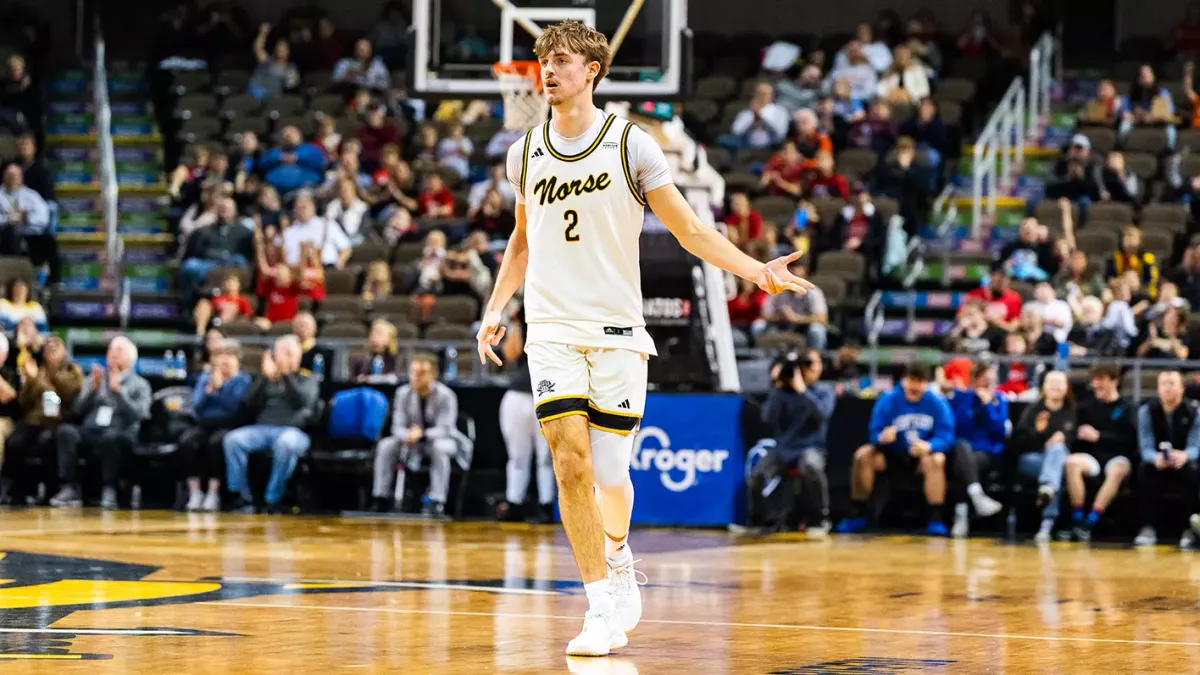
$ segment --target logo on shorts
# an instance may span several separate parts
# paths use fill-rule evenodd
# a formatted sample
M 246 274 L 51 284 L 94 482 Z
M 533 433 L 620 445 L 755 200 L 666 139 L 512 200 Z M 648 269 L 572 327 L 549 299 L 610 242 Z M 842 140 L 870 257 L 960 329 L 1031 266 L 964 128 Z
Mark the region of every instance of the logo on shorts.
M 549 393 L 553 393 L 555 384 L 548 380 L 541 380 L 537 386 L 537 395 L 542 396 Z
M 633 329 L 628 327 L 617 327 L 605 326 L 603 329 L 605 335 L 629 337 L 633 337 Z
M 628 399 L 624 399 L 617 407 L 621 409 L 630 409 L 631 407 Z

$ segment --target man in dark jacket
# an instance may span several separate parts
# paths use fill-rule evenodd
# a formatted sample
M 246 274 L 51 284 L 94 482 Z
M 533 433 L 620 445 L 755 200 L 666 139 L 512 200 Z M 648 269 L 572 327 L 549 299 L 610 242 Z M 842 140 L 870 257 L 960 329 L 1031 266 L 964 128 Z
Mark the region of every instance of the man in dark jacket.
M 253 512 L 253 497 L 247 481 L 248 455 L 253 452 L 269 452 L 273 455 L 271 472 L 264 499 L 267 513 L 277 513 L 287 484 L 299 459 L 310 447 L 312 441 L 302 429 L 309 423 L 319 394 L 319 384 L 309 373 L 300 370 L 301 349 L 298 339 L 291 334 L 277 338 L 273 350 L 263 354 L 261 374 L 251 385 L 245 397 L 245 407 L 253 424 L 228 432 L 223 441 L 227 470 L 227 488 L 240 496 L 231 510 L 244 513 Z
M 879 275 L 879 263 L 887 237 L 887 225 L 872 200 L 872 196 L 861 183 L 856 182 L 851 187 L 851 198 L 835 219 L 823 243 L 822 250 L 833 250 L 856 251 L 862 254 L 867 262 L 868 274 L 873 281 Z
M 1095 398 L 1081 405 L 1078 412 L 1075 438 L 1065 468 L 1065 476 L 1073 513 L 1073 525 L 1072 536 L 1079 541 L 1090 541 L 1092 530 L 1106 508 L 1115 497 L 1121 485 L 1133 467 L 1129 456 L 1134 450 L 1136 442 L 1135 411 L 1132 405 L 1120 396 L 1118 389 L 1119 369 L 1110 363 L 1099 363 L 1091 369 L 1091 383 Z M 1086 493 L 1085 478 L 1100 476 L 1103 472 L 1104 482 L 1096 496 L 1091 511 L 1085 515 L 1084 504 Z
M 82 495 L 78 479 L 79 449 L 80 443 L 99 459 L 103 484 L 101 506 L 105 509 L 117 509 L 117 488 L 122 455 L 131 454 L 139 434 L 141 422 L 149 418 L 152 395 L 151 385 L 136 373 L 137 348 L 128 338 L 121 336 L 112 340 L 107 350 L 107 369 L 94 364 L 75 405 L 75 416 L 82 421 L 78 424 L 63 424 L 56 429 L 55 438 L 57 447 L 59 479 L 62 487 L 49 504 L 57 507 L 82 506 Z
M 186 307 L 191 307 L 197 287 L 204 281 L 210 271 L 221 266 L 245 266 L 254 256 L 254 231 L 238 222 L 236 203 L 232 197 L 222 196 L 216 203 L 217 222 L 209 226 L 197 228 L 187 239 L 183 262 L 180 268 L 179 287 Z
M 1076 134 L 1055 164 L 1052 175 L 1045 189 L 1046 199 L 1066 198 L 1075 203 L 1099 200 L 1103 189 L 1101 168 L 1091 151 L 1091 143 L 1086 135 Z
M 1138 472 L 1138 498 L 1141 513 L 1142 527 L 1134 542 L 1137 546 L 1152 546 L 1157 543 L 1156 524 L 1158 503 L 1164 493 L 1181 493 L 1187 496 L 1189 509 L 1193 507 L 1200 481 L 1197 463 L 1200 458 L 1200 425 L 1196 422 L 1200 413 L 1200 404 L 1184 397 L 1184 385 L 1181 373 L 1177 369 L 1160 372 L 1157 379 L 1158 399 L 1145 403 L 1138 412 L 1138 444 L 1141 460 Z M 1184 532 L 1179 544 L 1182 549 L 1191 549 L 1197 544 L 1197 533 L 1189 527 Z
M 201 373 L 196 382 L 193 393 L 193 405 L 197 425 L 180 440 L 178 456 L 189 490 L 188 511 L 217 511 L 220 507 L 220 487 L 222 474 L 223 440 L 227 432 L 243 422 L 243 403 L 251 382 L 250 376 L 241 371 L 237 343 L 226 339 L 210 351 L 211 369 Z M 203 477 L 208 479 L 207 493 L 201 491 Z
M 827 448 L 828 422 L 837 403 L 833 388 L 818 382 L 824 369 L 820 350 L 810 349 L 805 352 L 787 354 L 771 374 L 777 386 L 770 394 L 762 409 L 762 419 L 775 441 L 775 445 L 755 466 L 748 479 L 749 519 L 753 525 L 763 521 L 766 486 L 782 478 L 788 467 L 795 466 L 799 470 L 808 507 L 808 517 L 817 521 L 807 529 L 810 535 L 823 536 L 830 530 L 828 484 L 825 472 Z

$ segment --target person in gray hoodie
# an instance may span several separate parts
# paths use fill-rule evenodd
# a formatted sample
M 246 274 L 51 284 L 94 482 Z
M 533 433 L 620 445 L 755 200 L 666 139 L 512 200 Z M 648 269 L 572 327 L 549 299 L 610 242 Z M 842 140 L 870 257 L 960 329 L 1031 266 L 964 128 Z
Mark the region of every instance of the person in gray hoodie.
M 102 509 L 114 509 L 118 507 L 117 489 L 122 455 L 132 453 L 143 421 L 149 418 L 152 396 L 151 385 L 136 373 L 137 349 L 133 342 L 121 335 L 110 342 L 107 352 L 106 369 L 95 364 L 76 401 L 74 411 L 79 424 L 62 424 L 55 432 L 61 490 L 49 501 L 54 507 L 77 507 L 82 505 L 82 494 L 78 480 L 79 448 L 81 444 L 99 459 L 102 477 Z
M 393 414 L 391 435 L 381 440 L 376 447 L 373 490 L 377 510 L 388 510 L 388 501 L 395 496 L 395 508 L 401 507 L 406 469 L 418 467 L 422 456 L 428 456 L 430 461 L 430 486 L 427 501 L 421 510 L 427 515 L 442 516 L 444 512 L 451 471 L 451 460 L 462 452 L 464 439 L 457 429 L 458 403 L 456 393 L 438 380 L 437 358 L 429 354 L 416 354 L 409 365 L 409 383 L 399 388 L 396 392 L 392 408 Z M 397 483 L 393 491 L 393 478 Z

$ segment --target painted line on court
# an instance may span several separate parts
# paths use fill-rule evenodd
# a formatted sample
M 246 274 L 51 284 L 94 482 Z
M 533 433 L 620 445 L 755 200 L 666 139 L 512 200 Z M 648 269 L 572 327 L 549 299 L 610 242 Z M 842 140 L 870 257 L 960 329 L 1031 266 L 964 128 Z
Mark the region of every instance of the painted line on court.
M 757 623 L 641 619 L 640 624 L 685 625 L 683 626 L 771 629 L 806 631 L 844 632 L 974 638 L 1058 642 L 1103 643 L 1120 644 L 1192 647 L 1200 647 L 1200 642 L 1079 637 L 981 633 L 852 627 Z M 282 609 L 305 609 L 331 611 L 369 612 L 425 615 L 565 620 L 579 622 L 579 616 L 416 609 L 260 603 L 226 602 L 215 601 L 192 603 L 198 605 Z
M 196 635 L 196 631 L 180 629 L 100 629 L 78 628 L 0 628 L 0 634 L 46 634 L 79 635 L 154 636 L 191 636 Z
M 431 582 L 414 582 L 376 581 L 356 579 L 302 579 L 246 577 L 216 577 L 212 579 L 225 582 L 248 583 L 296 584 L 356 584 L 365 587 L 404 588 L 434 590 L 459 590 L 514 595 L 543 596 L 554 596 L 567 595 L 561 592 L 537 589 L 480 586 Z

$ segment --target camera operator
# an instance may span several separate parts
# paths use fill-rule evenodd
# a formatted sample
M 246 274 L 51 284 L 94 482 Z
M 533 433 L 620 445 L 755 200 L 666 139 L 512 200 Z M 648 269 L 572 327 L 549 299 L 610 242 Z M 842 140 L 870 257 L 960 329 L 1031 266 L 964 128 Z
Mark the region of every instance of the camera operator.
M 830 530 L 828 485 L 825 472 L 828 423 L 837 401 L 832 387 L 819 382 L 823 367 L 821 353 L 813 348 L 803 352 L 793 352 L 783 355 L 772 368 L 772 378 L 776 388 L 770 393 L 762 411 L 762 418 L 777 444 L 753 469 L 748 479 L 749 515 L 751 524 L 759 524 L 763 521 L 765 506 L 764 487 L 783 478 L 788 468 L 794 465 L 799 471 L 809 519 L 820 523 L 808 529 L 809 535 L 822 536 Z

